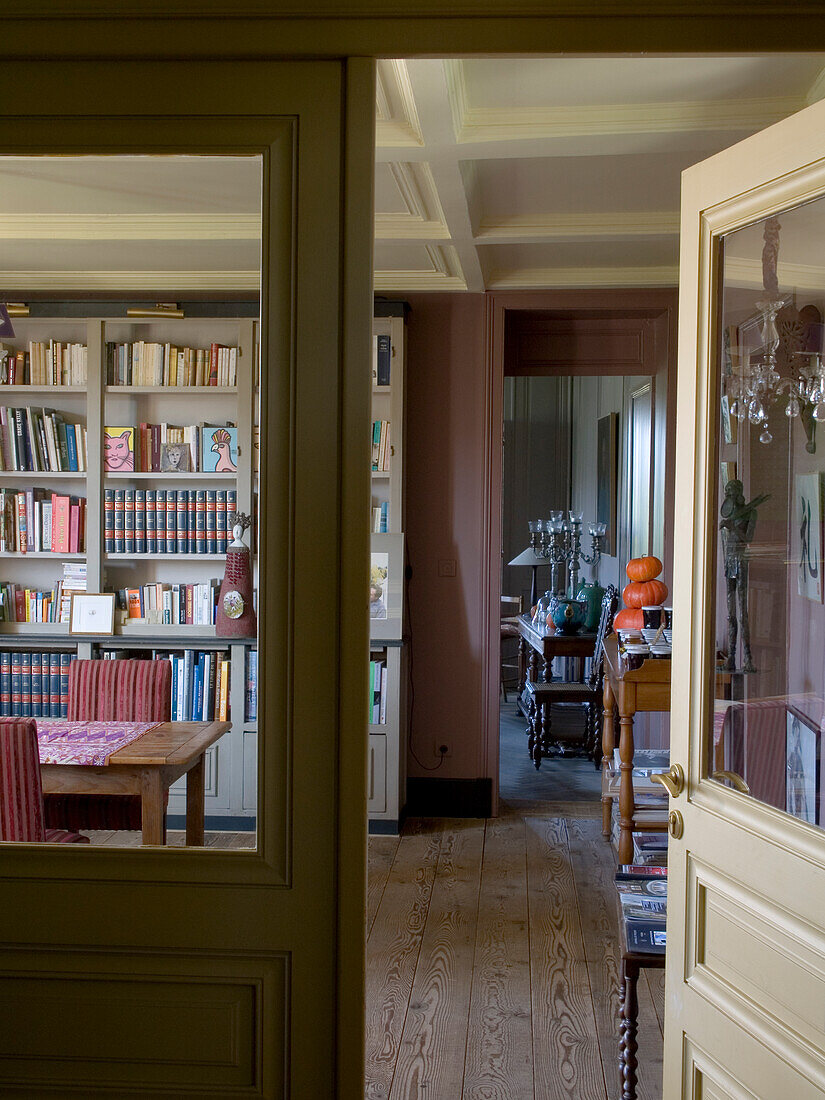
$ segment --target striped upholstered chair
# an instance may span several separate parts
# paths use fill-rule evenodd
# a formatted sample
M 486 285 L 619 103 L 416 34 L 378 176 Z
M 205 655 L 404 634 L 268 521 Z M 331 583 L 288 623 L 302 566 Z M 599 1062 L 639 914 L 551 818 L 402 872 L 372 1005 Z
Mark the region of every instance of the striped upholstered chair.
M 68 720 L 156 722 L 169 721 L 171 716 L 172 669 L 169 660 L 79 660 L 72 661 L 69 669 Z M 46 820 L 48 825 L 76 829 L 115 830 L 139 830 L 141 826 L 141 803 L 138 795 L 46 795 L 45 800 Z
M 36 726 L 33 718 L 0 718 L 0 840 L 8 841 L 67 843 L 88 842 L 88 837 L 60 829 L 45 829 L 43 799 Z

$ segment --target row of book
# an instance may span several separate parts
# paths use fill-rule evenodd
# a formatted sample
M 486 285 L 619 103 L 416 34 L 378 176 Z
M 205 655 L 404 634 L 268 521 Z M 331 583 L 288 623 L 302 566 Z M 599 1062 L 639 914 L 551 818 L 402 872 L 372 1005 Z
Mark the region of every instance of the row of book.
M 636 863 L 632 865 L 621 865 L 615 874 L 615 878 L 628 949 L 647 953 L 664 954 L 666 950 L 667 884 L 667 866 Z
M 392 355 L 391 338 L 389 334 L 382 334 L 373 336 L 373 349 L 372 372 L 373 385 L 384 387 L 391 385 L 391 363 Z
M 389 511 L 389 502 L 385 501 L 380 504 L 373 506 L 371 511 L 372 523 L 371 529 L 373 533 L 388 533 Z
M 374 724 L 386 724 L 387 699 L 388 695 L 388 672 L 386 660 L 371 660 L 369 670 L 369 701 L 370 705 L 369 714 L 369 723 Z
M 55 472 L 84 472 L 87 468 L 87 428 L 81 423 L 68 422 L 62 414 L 51 409 L 27 406 L 29 407 L 0 407 L 0 469 L 8 471 Z
M 0 552 L 32 553 L 37 552 L 49 552 L 59 554 L 85 552 L 86 499 L 82 497 L 57 494 L 47 489 L 33 487 L 23 490 L 0 488 Z
M 87 382 L 87 347 L 79 343 L 66 343 L 50 340 L 46 341 L 29 341 L 27 350 L 14 349 L 0 343 L 0 384 L 43 386 L 85 386 Z
M 50 589 L 38 590 L 11 582 L 0 582 L 0 622 L 69 622 L 72 593 L 86 591 L 87 577 L 86 562 L 64 562 L 63 567 L 63 579 Z
M 124 554 L 180 554 L 195 553 L 226 554 L 230 529 L 228 518 L 236 511 L 237 493 L 235 489 L 222 490 L 176 489 L 104 489 L 104 548 L 107 553 Z
M 230 697 L 229 693 L 231 678 L 231 658 L 227 651 L 187 649 L 167 650 L 152 649 L 148 652 L 139 650 L 116 649 L 103 651 L 102 658 L 111 660 L 132 658 L 169 660 L 172 666 L 171 721 L 231 721 Z
M 77 655 L 69 652 L 37 652 L 14 650 L 0 651 L 0 717 L 66 718 L 68 707 L 69 666 Z
M 117 589 L 115 593 L 116 608 L 123 612 L 127 620 L 141 620 L 160 625 L 214 625 L 221 581 L 217 578 L 201 583 L 178 583 L 156 582 L 137 587 Z
M 209 348 L 180 347 L 168 342 L 135 341 L 130 343 L 107 343 L 106 379 L 108 385 L 175 387 L 189 386 L 206 387 L 231 387 L 237 385 L 237 368 L 238 348 L 212 343 Z
M 103 441 L 104 470 L 109 473 L 123 473 L 136 471 L 170 473 L 205 472 L 223 474 L 237 473 L 238 459 L 237 427 L 228 421 L 225 425 L 208 425 L 200 424 L 180 426 L 164 423 L 155 424 L 141 423 L 137 428 L 133 426 L 108 426 L 104 428 Z
M 258 674 L 258 655 L 256 649 L 246 649 L 245 702 L 245 722 L 253 722 L 257 720 L 257 696 Z
M 372 470 L 381 472 L 390 470 L 391 447 L 390 442 L 390 422 L 385 420 L 374 420 L 372 430 Z

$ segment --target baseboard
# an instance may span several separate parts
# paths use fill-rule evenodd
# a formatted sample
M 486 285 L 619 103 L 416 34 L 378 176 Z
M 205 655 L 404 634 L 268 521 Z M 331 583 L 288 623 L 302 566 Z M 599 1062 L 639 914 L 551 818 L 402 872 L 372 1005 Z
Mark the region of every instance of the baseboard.
M 428 777 L 410 777 L 407 782 L 407 804 L 406 811 L 409 816 L 432 817 L 490 817 L 492 808 L 492 782 L 491 778 L 465 779 L 440 779 Z
M 368 831 L 369 835 L 398 835 L 400 828 L 398 819 L 382 819 L 380 820 L 368 820 Z
M 206 815 L 204 822 L 205 831 L 236 832 L 254 832 L 256 828 L 256 817 L 242 816 L 232 816 Z M 186 828 L 186 817 L 182 814 L 168 814 L 166 820 L 167 828 L 171 830 L 181 830 Z

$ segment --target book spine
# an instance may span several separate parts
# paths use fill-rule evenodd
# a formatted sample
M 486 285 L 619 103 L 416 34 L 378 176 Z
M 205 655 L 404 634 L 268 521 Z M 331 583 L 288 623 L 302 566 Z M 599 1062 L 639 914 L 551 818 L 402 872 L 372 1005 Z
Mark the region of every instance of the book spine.
M 43 717 L 42 704 L 42 686 L 41 663 L 41 655 L 38 651 L 31 654 L 31 713 L 34 718 Z
M 207 510 L 208 506 L 207 501 L 209 494 L 206 490 L 196 490 L 196 530 L 195 549 L 197 553 L 203 553 L 207 551 Z
M 377 346 L 377 385 L 382 386 L 389 386 L 391 379 L 391 359 L 392 355 L 391 342 L 391 337 L 387 334 L 376 336 Z
M 115 491 L 112 489 L 104 489 L 104 548 L 107 553 L 112 553 L 115 549 Z
M 8 651 L 0 652 L 0 716 L 6 717 L 11 716 L 12 712 L 11 662 L 12 654 Z
M 177 514 L 176 531 L 176 549 L 178 553 L 188 553 L 188 534 L 187 527 L 188 505 L 188 495 L 187 490 L 177 490 L 175 494 L 176 498 L 176 510 Z
M 146 552 L 154 555 L 157 551 L 156 522 L 156 490 L 152 489 L 148 489 L 145 493 L 145 526 Z
M 22 654 L 18 651 L 14 651 L 12 655 L 11 664 L 11 715 L 17 717 L 22 716 Z
M 61 718 L 66 718 L 68 711 L 69 679 L 70 653 L 61 653 L 59 665 L 59 710 Z
M 31 652 L 23 652 L 21 655 L 21 715 L 27 717 L 32 716 L 32 656 Z
M 167 491 L 162 489 L 157 489 L 155 499 L 155 526 L 156 550 L 158 554 L 164 554 L 168 552 L 167 533 Z
M 141 489 L 135 489 L 135 554 L 145 554 L 147 549 L 146 528 L 146 491 Z
M 125 552 L 125 489 L 118 489 L 114 491 L 114 552 L 120 554 Z
M 215 504 L 216 528 L 216 545 L 215 552 L 219 554 L 225 554 L 227 550 L 227 495 L 226 490 L 214 490 Z M 207 522 L 208 518 L 209 495 L 207 496 Z M 207 523 L 207 533 L 208 531 L 208 521 Z
M 197 549 L 197 491 L 193 489 L 187 490 L 187 553 L 195 553 Z
M 50 667 L 50 654 L 44 651 L 41 655 L 41 716 L 46 717 L 51 717 Z
M 135 553 L 135 490 L 128 487 L 125 491 L 125 514 L 124 531 L 125 553 L 130 554 Z

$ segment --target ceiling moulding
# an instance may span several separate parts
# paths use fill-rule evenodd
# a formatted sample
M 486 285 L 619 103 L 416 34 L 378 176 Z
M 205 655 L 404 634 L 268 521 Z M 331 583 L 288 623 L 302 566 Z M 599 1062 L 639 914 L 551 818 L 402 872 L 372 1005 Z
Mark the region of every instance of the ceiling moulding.
M 805 106 L 805 102 L 797 97 L 669 103 L 608 104 L 581 106 L 543 107 L 479 108 L 465 106 L 457 141 L 461 144 L 565 137 L 622 134 L 759 130 L 784 118 Z
M 674 266 L 611 268 L 594 267 L 546 269 L 526 269 L 503 272 L 494 272 L 487 280 L 487 289 L 492 290 L 523 289 L 548 289 L 594 287 L 606 288 L 631 286 L 640 287 L 678 286 L 678 266 Z
M 475 243 L 525 243 L 588 238 L 619 238 L 645 236 L 659 237 L 677 235 L 679 231 L 679 211 L 672 212 L 646 213 L 549 214 L 544 216 L 520 216 L 500 219 L 494 222 L 482 221 L 474 237 Z
M 822 68 L 807 92 L 806 101 L 807 105 L 811 105 L 816 102 L 818 102 L 825 97 L 825 67 Z
M 408 292 L 428 290 L 439 291 L 465 291 L 467 286 L 456 251 L 451 247 L 427 246 L 425 250 L 431 264 L 431 269 L 407 270 L 400 271 L 386 270 L 375 270 L 374 275 L 374 290 L 379 291 L 391 290 Z
M 787 288 L 820 291 L 825 283 L 825 266 L 800 264 L 784 262 L 780 259 L 777 266 L 777 272 L 780 289 Z M 752 288 L 760 291 L 763 286 L 763 268 L 760 260 L 742 259 L 726 255 L 724 263 L 724 279 L 726 284 Z
M 214 240 L 261 240 L 261 216 L 256 214 L 190 214 L 166 213 L 144 214 L 72 214 L 26 213 L 22 214 L 0 214 L 0 239 L 9 240 Z
M 180 290 L 215 291 L 260 291 L 260 272 L 254 271 L 76 271 L 0 271 L 0 284 L 18 291 L 53 291 L 125 290 L 170 291 Z
M 438 196 L 431 169 L 427 163 L 392 162 L 386 164 L 406 209 L 406 213 L 375 213 L 375 239 L 417 240 L 426 239 L 448 239 L 450 235 Z
M 380 147 L 420 147 L 424 145 L 418 114 L 406 62 L 400 59 L 378 60 L 376 70 L 376 145 Z

